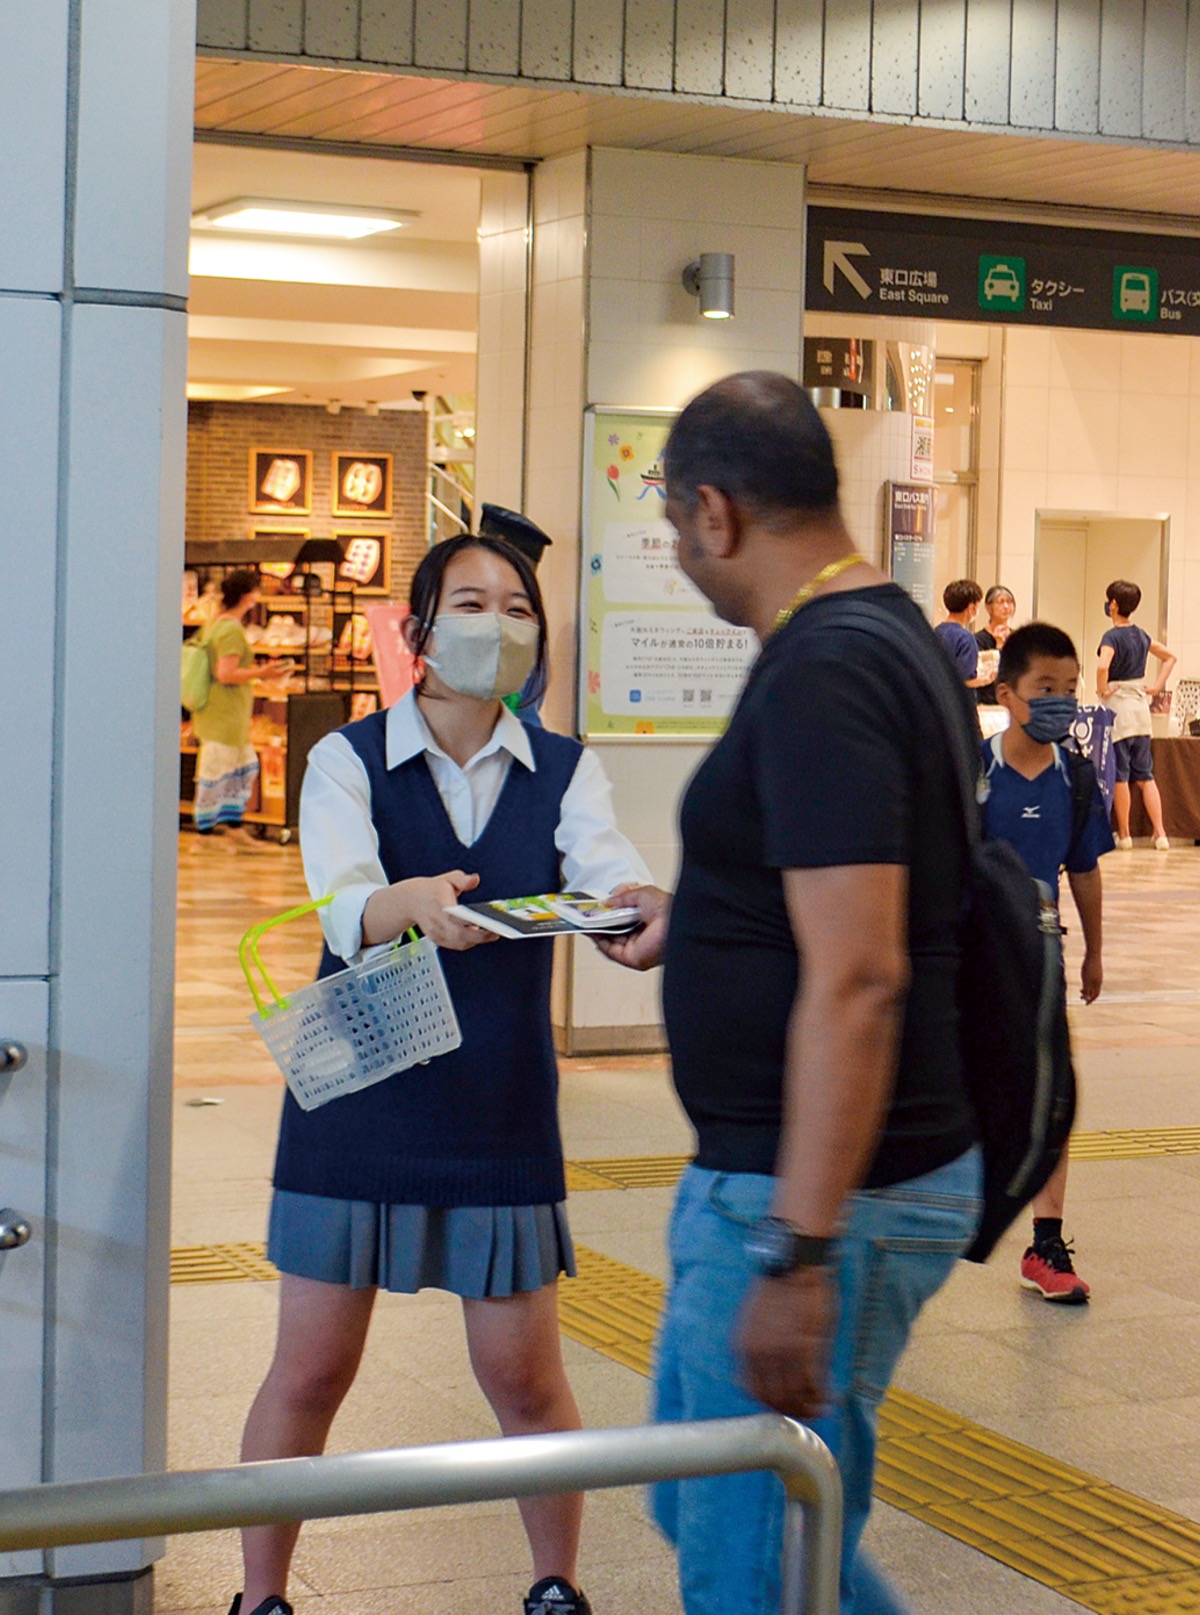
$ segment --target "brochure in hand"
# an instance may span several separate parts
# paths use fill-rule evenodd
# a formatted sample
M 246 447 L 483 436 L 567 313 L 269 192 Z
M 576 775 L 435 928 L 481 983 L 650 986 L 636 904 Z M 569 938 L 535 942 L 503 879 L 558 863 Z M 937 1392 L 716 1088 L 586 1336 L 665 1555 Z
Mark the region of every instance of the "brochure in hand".
M 575 934 L 612 934 L 632 931 L 642 923 L 637 908 L 608 908 L 599 900 L 584 893 L 568 892 L 456 905 L 446 912 L 507 939 L 518 939 Z

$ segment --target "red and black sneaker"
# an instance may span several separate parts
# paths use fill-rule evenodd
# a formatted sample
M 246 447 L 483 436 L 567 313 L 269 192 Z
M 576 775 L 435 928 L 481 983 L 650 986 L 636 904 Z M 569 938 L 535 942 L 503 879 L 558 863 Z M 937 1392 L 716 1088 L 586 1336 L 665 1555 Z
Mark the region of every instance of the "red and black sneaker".
M 1020 1265 L 1021 1283 L 1024 1288 L 1038 1291 L 1044 1300 L 1066 1304 L 1083 1304 L 1089 1300 L 1090 1288 L 1076 1273 L 1072 1262 L 1073 1248 L 1058 1236 L 1026 1249 Z
M 561 1577 L 548 1577 L 540 1580 L 533 1585 L 524 1601 L 524 1615 L 592 1615 L 590 1604 L 585 1595 Z

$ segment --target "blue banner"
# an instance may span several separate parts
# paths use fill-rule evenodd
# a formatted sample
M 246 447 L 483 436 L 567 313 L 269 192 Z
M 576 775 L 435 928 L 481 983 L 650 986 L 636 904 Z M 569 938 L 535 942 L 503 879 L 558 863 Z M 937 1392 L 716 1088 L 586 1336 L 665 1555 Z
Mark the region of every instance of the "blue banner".
M 1111 811 L 1116 774 L 1116 756 L 1112 738 L 1114 713 L 1102 706 L 1081 706 L 1070 735 L 1079 751 L 1093 763 L 1100 785 L 1106 807 Z

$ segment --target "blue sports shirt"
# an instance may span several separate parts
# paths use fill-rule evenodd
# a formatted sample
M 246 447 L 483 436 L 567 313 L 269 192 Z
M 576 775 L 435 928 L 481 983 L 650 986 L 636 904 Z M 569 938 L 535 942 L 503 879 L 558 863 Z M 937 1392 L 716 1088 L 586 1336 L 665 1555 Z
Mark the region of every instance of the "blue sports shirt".
M 973 634 L 960 624 L 947 621 L 938 625 L 933 631 L 954 664 L 962 680 L 966 682 L 976 678 L 978 669 L 978 646 Z
M 1056 746 L 1053 763 L 1031 780 L 1003 762 L 999 735 L 982 747 L 982 758 L 989 791 L 982 810 L 986 836 L 1008 842 L 1020 856 L 1033 876 L 1057 892 L 1060 870 L 1065 867 L 1068 873 L 1088 873 L 1096 867 L 1100 856 L 1114 849 L 1114 842 L 1098 781 L 1093 806 L 1075 849 L 1071 850 L 1072 798 L 1068 763 Z

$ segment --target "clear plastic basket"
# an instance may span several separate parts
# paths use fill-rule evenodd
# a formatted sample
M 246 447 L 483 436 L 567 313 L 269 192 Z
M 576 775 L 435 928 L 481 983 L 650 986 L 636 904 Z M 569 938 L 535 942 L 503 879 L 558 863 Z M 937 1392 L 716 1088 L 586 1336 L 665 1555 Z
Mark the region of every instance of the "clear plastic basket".
M 302 1109 L 309 1110 L 460 1047 L 462 1036 L 434 943 L 426 939 L 399 941 L 387 951 L 282 997 L 261 960 L 258 943 L 270 929 L 323 908 L 331 898 L 301 906 L 251 928 L 241 940 L 239 958 L 258 1011 L 251 1017 Z M 265 998 L 250 967 L 256 969 L 270 996 Z

